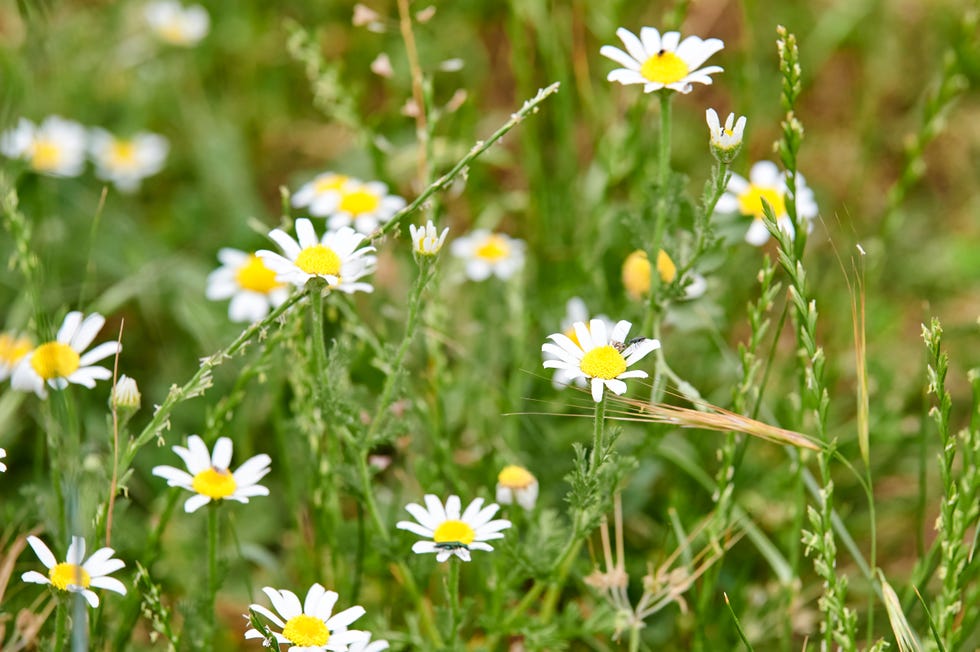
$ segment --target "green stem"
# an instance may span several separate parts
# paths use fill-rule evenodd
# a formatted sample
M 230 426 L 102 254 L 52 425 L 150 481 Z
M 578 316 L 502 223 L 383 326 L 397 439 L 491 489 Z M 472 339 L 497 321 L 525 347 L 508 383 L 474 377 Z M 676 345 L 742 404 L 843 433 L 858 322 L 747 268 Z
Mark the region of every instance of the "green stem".
M 63 652 L 67 630 L 68 600 L 59 595 L 56 611 L 56 615 L 55 648 L 55 652 Z
M 638 652 L 640 645 L 640 628 L 639 623 L 634 622 L 631 626 L 630 630 L 629 645 L 629 652 Z
M 449 561 L 449 576 L 447 580 L 448 598 L 450 613 L 450 626 L 448 638 L 453 649 L 457 649 L 459 642 L 459 587 L 460 565 L 462 562 L 453 556 Z
M 218 566 L 217 562 L 218 532 L 218 511 L 219 507 L 217 502 L 211 501 L 208 505 L 208 549 L 207 572 L 207 604 L 210 623 L 208 630 L 208 636 L 212 649 L 214 649 L 214 638 L 216 630 L 215 615 L 215 605 L 218 586 Z
M 605 411 L 606 411 L 606 400 L 604 395 L 602 399 L 595 406 L 593 446 L 590 459 L 590 472 L 594 475 L 603 456 Z

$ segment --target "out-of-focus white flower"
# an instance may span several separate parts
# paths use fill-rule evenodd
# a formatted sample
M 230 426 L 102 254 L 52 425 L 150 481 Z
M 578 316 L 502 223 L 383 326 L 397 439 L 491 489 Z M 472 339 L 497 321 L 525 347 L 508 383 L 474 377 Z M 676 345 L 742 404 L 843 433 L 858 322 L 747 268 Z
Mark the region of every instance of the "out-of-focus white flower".
M 511 238 L 505 234 L 491 232 L 485 229 L 477 229 L 451 242 L 451 251 L 454 256 L 463 260 L 467 277 L 475 281 L 482 281 L 494 275 L 503 280 L 509 279 L 524 266 L 525 243 L 521 240 Z
M 20 360 L 33 349 L 33 343 L 29 338 L 8 333 L 0 333 L 0 381 L 6 380 L 10 375 Z
M 515 465 L 508 465 L 503 468 L 498 475 L 498 481 L 496 487 L 496 499 L 498 503 L 507 504 L 517 503 L 527 511 L 533 510 L 538 496 L 539 487 L 537 479 L 526 468 Z
M 392 65 L 389 57 L 386 53 L 382 52 L 374 59 L 370 65 L 371 71 L 380 76 L 386 78 L 391 78 L 394 73 Z
M 168 141 L 162 136 L 156 134 L 141 132 L 128 139 L 121 139 L 100 128 L 90 129 L 90 151 L 96 167 L 96 177 L 113 183 L 122 192 L 133 192 L 138 188 L 142 179 L 155 174 L 161 170 L 169 150 Z
M 651 282 L 651 268 L 646 252 L 642 250 L 636 250 L 627 256 L 622 268 L 622 280 L 628 296 L 635 301 L 643 300 L 649 294 Z M 662 283 L 667 284 L 673 283 L 677 276 L 677 268 L 671 257 L 663 250 L 659 250 L 657 258 L 657 270 Z M 706 282 L 702 275 L 694 273 L 687 273 L 681 282 L 684 286 L 685 292 L 684 299 L 695 299 L 703 295 L 706 289 Z
M 786 205 L 786 195 L 788 191 L 785 174 L 772 161 L 759 161 L 752 166 L 748 180 L 733 172 L 726 191 L 719 200 L 716 206 L 716 210 L 723 213 L 739 213 L 753 218 L 745 237 L 746 241 L 758 247 L 769 241 L 770 235 L 763 222 L 763 199 L 771 207 L 779 227 L 786 232 L 792 235 L 794 231 L 794 226 L 787 212 Z M 818 209 L 812 190 L 807 186 L 803 175 L 796 174 L 796 207 L 798 215 L 808 220 L 808 228 L 812 228 L 812 220 L 818 216 Z
M 10 158 L 19 158 L 27 161 L 32 170 L 45 175 L 57 177 L 77 177 L 83 170 L 85 161 L 86 141 L 86 131 L 83 126 L 75 122 L 53 115 L 46 118 L 37 126 L 29 120 L 21 118 L 16 127 L 0 135 L 0 152 Z
M 289 296 L 290 286 L 276 280 L 276 272 L 269 268 L 257 255 L 231 248 L 221 248 L 218 253 L 218 259 L 223 265 L 210 273 L 207 279 L 206 297 L 211 300 L 220 300 L 231 299 L 228 310 L 229 318 L 234 322 L 253 322 L 260 321 L 268 315 L 271 309 L 280 306 Z
M 144 16 L 148 25 L 157 37 L 168 44 L 187 47 L 195 45 L 203 39 L 209 31 L 210 25 L 210 19 L 208 13 L 202 5 L 194 5 L 184 6 L 176 0 L 158 0 L 145 6 Z
M 642 27 L 639 37 L 623 27 L 616 31 L 627 51 L 609 45 L 602 46 L 600 53 L 625 67 L 610 71 L 606 79 L 624 84 L 643 84 L 646 93 L 665 88 L 688 94 L 694 82 L 710 85 L 712 81 L 710 75 L 724 70 L 718 66 L 699 68 L 709 57 L 723 48 L 723 42 L 716 38 L 704 40 L 696 36 L 689 36 L 681 41 L 679 32 L 672 31 L 662 34 L 654 27 Z

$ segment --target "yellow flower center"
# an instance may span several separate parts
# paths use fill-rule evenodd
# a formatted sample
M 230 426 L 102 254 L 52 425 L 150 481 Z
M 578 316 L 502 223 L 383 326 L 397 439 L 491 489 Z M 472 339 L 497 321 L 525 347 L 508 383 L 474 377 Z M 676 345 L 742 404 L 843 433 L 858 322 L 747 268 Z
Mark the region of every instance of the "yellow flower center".
M 757 219 L 762 219 L 764 213 L 762 200 L 764 199 L 771 207 L 777 218 L 787 213 L 783 194 L 777 189 L 757 186 L 753 184 L 742 194 L 738 198 L 741 214 L 750 215 Z
M 178 17 L 174 17 L 164 25 L 160 27 L 158 32 L 163 40 L 172 44 L 183 45 L 188 42 L 188 37 L 184 22 Z
M 316 194 L 322 194 L 329 191 L 338 190 L 348 181 L 348 177 L 341 175 L 330 175 L 314 181 L 314 190 Z
M 77 565 L 64 562 L 58 564 L 49 570 L 49 578 L 52 584 L 57 588 L 61 590 L 66 590 L 69 585 L 87 588 L 90 586 L 90 575 L 81 567 Z
M 259 257 L 253 254 L 248 257 L 247 262 L 238 268 L 235 275 L 237 283 L 242 289 L 264 294 L 267 294 L 273 290 L 283 286 L 276 281 L 276 273 L 268 268 Z
M 109 156 L 109 162 L 112 167 L 126 169 L 135 167 L 137 165 L 136 152 L 136 146 L 132 141 L 122 140 L 116 140 L 110 145 Z
M 41 171 L 48 171 L 57 168 L 61 157 L 61 149 L 57 144 L 49 140 L 40 139 L 34 141 L 31 159 L 31 165 L 33 169 Z
M 629 254 L 623 266 L 622 277 L 623 283 L 628 295 L 634 300 L 638 300 L 649 292 L 651 281 L 651 269 L 646 253 L 640 249 Z M 664 250 L 659 250 L 657 258 L 657 270 L 662 282 L 668 284 L 673 282 L 677 273 L 676 265 Z
M 473 542 L 475 538 L 475 532 L 469 525 L 462 521 L 458 520 L 447 520 L 438 526 L 434 533 L 433 538 L 436 543 L 459 543 L 467 545 Z
M 520 466 L 514 465 L 508 465 L 498 474 L 498 482 L 503 486 L 512 489 L 523 489 L 532 485 L 535 481 L 535 477 L 526 469 Z
M 627 369 L 627 364 L 620 352 L 610 345 L 604 345 L 593 349 L 585 354 L 580 363 L 580 369 L 589 377 L 607 380 L 616 378 Z
M 476 250 L 475 255 L 480 258 L 490 261 L 496 261 L 506 258 L 509 254 L 509 246 L 506 240 L 500 235 L 495 234 L 488 237 L 486 241 Z
M 213 499 L 221 499 L 231 495 L 236 491 L 237 485 L 233 476 L 227 469 L 217 469 L 212 467 L 196 474 L 193 479 L 192 486 L 197 493 L 207 496 Z
M 647 59 L 642 65 L 640 71 L 642 76 L 652 82 L 660 83 L 665 85 L 677 82 L 687 76 L 690 70 L 687 64 L 679 57 L 675 53 L 663 50 Z
M 318 244 L 302 250 L 294 262 L 300 269 L 309 274 L 339 276 L 341 267 L 341 261 L 338 255 L 331 249 L 321 244 Z
M 364 189 L 360 189 L 344 194 L 339 205 L 340 210 L 354 215 L 358 215 L 371 213 L 377 210 L 380 204 L 380 198 L 376 195 Z
M 7 334 L 0 334 L 0 365 L 12 367 L 25 355 L 31 351 L 32 345 L 29 339 L 23 338 L 15 338 Z
M 288 620 L 282 632 L 283 636 L 295 645 L 304 647 L 315 646 L 323 646 L 327 644 L 330 638 L 330 632 L 324 621 L 318 618 L 304 614 L 300 614 Z
M 40 345 L 35 351 L 30 361 L 31 365 L 37 374 L 44 380 L 51 380 L 57 378 L 66 378 L 80 368 L 80 355 L 67 345 L 56 341 Z

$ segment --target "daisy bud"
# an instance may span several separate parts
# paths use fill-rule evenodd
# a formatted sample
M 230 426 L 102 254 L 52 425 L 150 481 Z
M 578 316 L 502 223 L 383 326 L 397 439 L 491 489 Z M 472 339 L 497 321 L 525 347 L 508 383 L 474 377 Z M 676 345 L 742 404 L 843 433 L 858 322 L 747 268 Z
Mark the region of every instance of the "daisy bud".
M 111 395 L 111 404 L 123 411 L 136 411 L 140 408 L 141 402 L 141 395 L 135 380 L 125 375 L 121 375 L 113 388 Z
M 502 469 L 498 476 L 498 482 L 496 486 L 496 499 L 498 503 L 510 505 L 515 502 L 528 511 L 533 510 L 538 496 L 538 481 L 528 470 L 520 466 L 508 465 Z
M 710 147 L 713 155 L 720 162 L 726 164 L 730 163 L 738 153 L 742 145 L 744 130 L 746 122 L 746 117 L 741 115 L 736 122 L 734 113 L 729 114 L 723 127 L 720 123 L 718 115 L 714 109 L 709 108 L 706 112 L 706 121 L 708 125 L 710 134 Z
M 444 228 L 440 234 L 430 219 L 425 226 L 408 225 L 413 243 L 413 251 L 416 256 L 434 256 L 438 254 L 444 243 L 449 230 L 448 227 Z

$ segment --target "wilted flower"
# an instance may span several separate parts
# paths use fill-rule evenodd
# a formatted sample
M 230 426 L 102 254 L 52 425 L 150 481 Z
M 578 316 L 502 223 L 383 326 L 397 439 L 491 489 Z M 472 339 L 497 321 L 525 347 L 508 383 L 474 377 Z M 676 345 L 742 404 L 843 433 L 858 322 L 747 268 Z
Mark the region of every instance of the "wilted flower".
M 715 38 L 704 40 L 696 36 L 690 36 L 680 42 L 680 33 L 675 31 L 665 32 L 662 37 L 659 31 L 652 27 L 642 27 L 639 37 L 624 28 L 619 28 L 616 33 L 626 47 L 626 51 L 607 45 L 601 48 L 600 53 L 625 67 L 610 71 L 606 79 L 624 84 L 643 84 L 646 93 L 665 88 L 688 94 L 692 90 L 692 82 L 712 84 L 710 75 L 722 71 L 722 67 L 714 66 L 699 68 L 710 56 L 723 48 L 723 42 Z
M 112 558 L 115 552 L 112 548 L 104 547 L 94 552 L 88 559 L 84 561 L 86 548 L 84 538 L 74 536 L 68 549 L 66 562 L 59 563 L 48 547 L 37 536 L 30 536 L 26 539 L 40 561 L 49 571 L 47 576 L 35 571 L 29 571 L 22 574 L 22 580 L 29 583 L 48 584 L 60 590 L 81 594 L 92 608 L 99 606 L 99 598 L 89 587 L 101 588 L 126 595 L 126 588 L 119 580 L 109 577 L 109 574 L 126 566 L 122 560 Z

